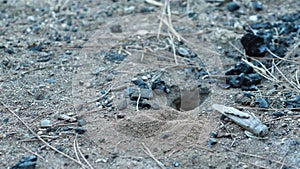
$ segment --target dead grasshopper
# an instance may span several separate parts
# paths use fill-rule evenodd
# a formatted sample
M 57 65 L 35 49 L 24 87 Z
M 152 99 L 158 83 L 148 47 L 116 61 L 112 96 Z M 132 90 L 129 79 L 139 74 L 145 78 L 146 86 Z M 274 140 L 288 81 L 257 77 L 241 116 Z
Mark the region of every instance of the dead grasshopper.
M 223 105 L 217 104 L 212 105 L 212 107 L 220 113 L 224 115 L 239 125 L 246 130 L 250 132 L 259 137 L 263 137 L 267 135 L 268 133 L 268 127 L 261 122 L 257 117 L 252 114 L 246 113 L 238 110 L 232 107 L 227 107 Z

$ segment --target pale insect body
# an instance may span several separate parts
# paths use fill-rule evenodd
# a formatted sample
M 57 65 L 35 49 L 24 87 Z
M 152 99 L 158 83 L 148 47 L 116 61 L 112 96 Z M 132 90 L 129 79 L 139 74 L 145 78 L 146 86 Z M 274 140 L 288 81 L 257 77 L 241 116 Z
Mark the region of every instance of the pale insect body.
M 252 133 L 258 136 L 263 137 L 267 135 L 268 131 L 268 127 L 261 122 L 255 115 L 243 112 L 236 109 L 232 107 L 227 107 L 223 105 L 217 104 L 212 105 L 212 107 L 219 112 L 229 118 L 242 127 Z
M 240 118 L 245 118 L 246 119 L 250 118 L 250 115 L 247 114 L 234 111 L 226 111 L 225 109 L 224 113 L 230 115 L 236 116 Z

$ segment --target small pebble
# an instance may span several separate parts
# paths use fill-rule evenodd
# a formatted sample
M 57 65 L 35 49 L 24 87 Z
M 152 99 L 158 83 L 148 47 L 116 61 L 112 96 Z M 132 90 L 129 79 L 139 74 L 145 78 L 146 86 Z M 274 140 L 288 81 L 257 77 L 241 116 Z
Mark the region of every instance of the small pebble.
M 73 53 L 69 50 L 68 50 L 64 53 L 67 55 L 71 55 Z
M 154 12 L 155 10 L 155 8 L 153 7 L 145 7 L 140 10 L 141 13 L 145 13 Z
M 110 27 L 111 32 L 114 33 L 122 33 L 122 29 L 121 25 L 114 25 Z
M 117 109 L 120 110 L 122 110 L 126 109 L 127 105 L 127 101 L 125 99 L 121 101 L 117 104 Z
M 211 138 L 208 140 L 208 144 L 210 148 L 211 147 L 216 144 L 217 144 L 217 140 L 213 138 Z
M 9 122 L 9 118 L 4 118 L 3 120 L 3 124 L 4 122 L 5 124 Z
M 267 99 L 261 98 L 256 98 L 255 102 L 258 106 L 260 108 L 269 108 L 269 105 L 267 101 L 265 100 Z
M 249 18 L 250 21 L 257 22 L 258 18 L 258 16 L 256 15 L 251 15 Z
M 162 138 L 165 139 L 169 137 L 169 134 L 164 132 L 162 134 Z
M 227 5 L 227 7 L 228 11 L 233 12 L 239 9 L 240 7 L 241 6 L 237 3 L 233 1 L 234 2 L 229 2 Z
M 190 53 L 189 52 L 189 51 L 184 48 L 180 47 L 178 49 L 178 54 L 184 57 L 188 57 Z
M 173 164 L 174 167 L 179 167 L 181 165 L 176 161 L 174 161 Z
M 294 116 L 294 112 L 292 111 L 288 111 L 287 114 L 288 115 L 292 116 L 293 114 Z
M 41 121 L 41 127 L 50 127 L 51 125 L 51 121 L 47 119 L 45 119 Z
M 263 6 L 261 2 L 257 1 L 254 1 L 252 4 L 252 6 L 255 11 L 259 11 L 263 10 Z
M 87 124 L 86 120 L 82 119 L 79 119 L 77 125 L 81 127 L 82 126 L 86 125 Z
M 149 79 L 147 78 L 149 77 L 145 76 L 140 77 L 143 79 L 141 80 L 147 81 Z
M 277 111 L 273 113 L 273 116 L 278 117 L 280 117 L 284 115 L 285 114 L 281 111 Z
M 211 138 L 216 138 L 218 136 L 218 132 L 211 132 L 210 135 Z
M 81 128 L 76 128 L 74 129 L 77 134 L 83 134 L 87 131 L 85 129 Z
M 124 10 L 125 15 L 126 14 L 130 14 L 134 12 L 135 10 L 135 6 L 131 6 L 129 7 L 125 7 Z

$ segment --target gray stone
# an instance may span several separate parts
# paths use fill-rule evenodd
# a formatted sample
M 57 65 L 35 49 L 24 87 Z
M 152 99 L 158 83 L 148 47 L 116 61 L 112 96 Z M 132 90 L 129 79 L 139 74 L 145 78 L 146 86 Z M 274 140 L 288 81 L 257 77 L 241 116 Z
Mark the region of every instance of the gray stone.
M 117 104 L 117 109 L 120 110 L 122 110 L 126 109 L 127 105 L 127 101 L 125 99 L 121 101 Z
M 139 97 L 139 94 L 141 98 L 145 99 L 149 99 L 153 98 L 153 93 L 151 89 L 140 89 L 140 91 L 136 89 L 134 89 L 132 93 L 131 98 L 136 99 Z
M 189 52 L 187 49 L 180 47 L 178 49 L 178 54 L 184 57 L 188 57 L 190 53 Z
M 51 127 L 51 121 L 47 119 L 45 119 L 41 121 L 41 127 L 46 127 L 44 128 L 48 127 Z

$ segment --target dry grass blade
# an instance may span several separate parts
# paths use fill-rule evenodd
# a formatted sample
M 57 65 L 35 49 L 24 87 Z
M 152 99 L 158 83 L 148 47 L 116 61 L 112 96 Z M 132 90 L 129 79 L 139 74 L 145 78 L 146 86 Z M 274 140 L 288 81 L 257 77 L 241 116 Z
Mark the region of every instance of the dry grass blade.
M 251 58 L 254 60 L 259 63 L 262 67 L 262 68 L 256 66 L 252 63 L 246 60 L 247 59 L 242 59 L 243 63 L 244 62 L 253 68 L 255 71 L 256 72 L 260 75 L 269 80 L 277 83 L 280 82 L 265 66 L 259 61 L 255 59 Z
M 44 161 L 45 161 L 45 158 L 44 158 L 40 155 L 38 153 L 34 152 L 28 148 L 24 146 L 22 146 L 24 149 L 31 153 L 35 155 Z
M 139 105 L 141 97 L 141 91 L 139 87 L 138 89 L 138 93 L 139 91 L 138 98 L 136 104 L 136 110 L 138 113 L 139 109 Z
M 285 81 L 291 85 L 294 89 L 298 90 L 299 93 L 300 91 L 300 86 L 297 85 L 298 79 L 296 83 L 288 79 L 276 65 L 276 64 L 273 63 L 273 64 L 276 69 L 285 80 Z
M 82 167 L 87 167 L 84 165 L 79 161 L 64 153 L 58 150 L 54 147 L 48 143 L 43 139 L 27 125 L 27 123 L 22 120 L 19 116 L 1 101 L 0 102 L 4 107 L 9 112 L 14 116 L 29 130 L 34 136 L 48 147 L 56 152 L 69 159 L 78 164 Z
M 144 143 L 142 143 L 143 147 L 144 147 L 143 150 L 146 154 L 152 158 L 159 166 L 160 168 L 165 169 L 167 168 L 160 162 L 160 161 L 156 159 L 149 149 L 150 148 L 146 147 Z
M 260 156 L 252 154 L 250 154 L 234 150 L 233 150 L 229 148 L 224 147 L 224 149 L 237 153 L 243 155 L 247 156 L 261 159 L 273 162 L 274 163 L 278 164 L 282 166 L 283 165 L 287 167 L 293 168 L 297 169 L 297 167 L 289 165 L 283 162 L 278 161 L 270 159 Z
M 93 167 L 87 160 L 81 151 L 79 146 L 78 143 L 78 141 L 77 136 L 78 138 L 77 134 L 74 140 L 75 146 L 78 151 L 80 155 L 84 161 L 89 167 L 91 169 L 95 169 Z

